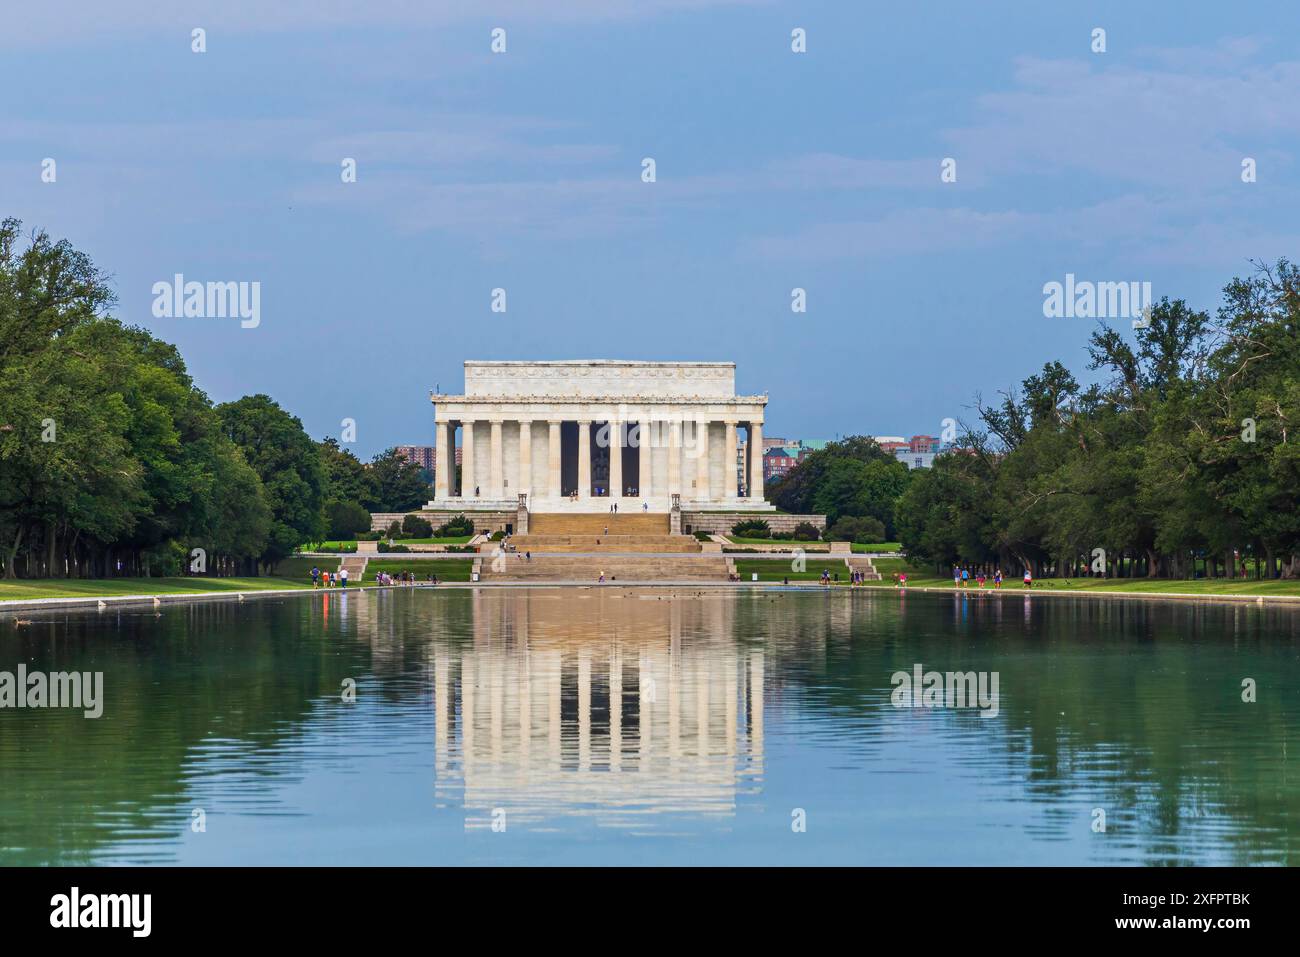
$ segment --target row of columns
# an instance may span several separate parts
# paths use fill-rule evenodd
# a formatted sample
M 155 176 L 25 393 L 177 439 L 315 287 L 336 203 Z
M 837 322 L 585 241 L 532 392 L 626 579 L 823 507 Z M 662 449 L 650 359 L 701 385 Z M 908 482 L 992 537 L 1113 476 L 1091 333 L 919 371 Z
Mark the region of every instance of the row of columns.
M 480 496 L 473 484 L 475 460 L 474 420 L 462 420 L 462 497 L 504 498 L 505 492 L 502 432 L 504 419 L 491 419 L 490 424 L 489 483 L 486 495 Z M 450 498 L 454 461 L 453 423 L 445 421 L 436 423 L 435 498 Z M 762 423 L 750 422 L 746 471 L 749 497 L 762 499 L 764 492 L 762 450 Z M 547 495 L 554 498 L 562 497 L 561 420 L 547 420 L 548 432 Z M 697 465 L 695 498 L 710 498 L 709 443 L 708 423 L 697 422 L 693 423 Z M 662 494 L 681 494 L 683 422 L 671 420 L 668 425 L 668 488 Z M 578 420 L 578 498 L 591 498 L 591 426 L 595 420 Z M 612 497 L 623 497 L 622 451 L 624 426 L 631 423 L 609 422 L 609 488 Z M 735 498 L 738 494 L 736 472 L 738 420 L 725 420 L 723 498 Z M 532 420 L 519 420 L 519 452 L 517 489 L 530 492 L 532 469 Z M 638 498 L 652 495 L 651 455 L 639 455 Z M 650 448 L 641 437 L 643 454 Z M 649 423 L 638 423 L 639 429 Z

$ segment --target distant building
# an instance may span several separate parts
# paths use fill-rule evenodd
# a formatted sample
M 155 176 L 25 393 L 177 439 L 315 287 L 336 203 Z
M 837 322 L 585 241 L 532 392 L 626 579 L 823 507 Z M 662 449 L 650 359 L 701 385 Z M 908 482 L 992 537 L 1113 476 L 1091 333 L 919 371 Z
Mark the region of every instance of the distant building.
M 435 448 L 431 446 L 423 446 L 408 445 L 396 447 L 396 453 L 403 458 L 418 465 L 422 468 L 432 472 L 435 466 Z
M 779 446 L 765 450 L 763 463 L 765 479 L 769 481 L 782 478 L 799 463 L 799 449 L 794 447 Z

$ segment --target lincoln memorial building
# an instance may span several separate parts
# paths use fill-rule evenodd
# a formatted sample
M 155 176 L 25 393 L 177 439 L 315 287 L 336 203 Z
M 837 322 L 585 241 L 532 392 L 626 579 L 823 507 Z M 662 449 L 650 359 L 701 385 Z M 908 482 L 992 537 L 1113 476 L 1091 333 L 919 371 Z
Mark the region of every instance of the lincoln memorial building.
M 440 510 L 513 510 L 523 502 L 532 512 L 608 512 L 615 502 L 621 512 L 668 512 L 675 503 L 690 510 L 774 510 L 763 498 L 762 433 L 766 395 L 736 396 L 734 362 L 656 362 L 601 360 L 525 361 L 474 361 L 465 361 L 465 394 L 430 394 L 435 408 L 436 439 L 435 498 L 426 508 Z M 458 481 L 453 449 L 459 444 L 463 458 Z M 738 464 L 737 452 L 743 434 L 747 460 Z

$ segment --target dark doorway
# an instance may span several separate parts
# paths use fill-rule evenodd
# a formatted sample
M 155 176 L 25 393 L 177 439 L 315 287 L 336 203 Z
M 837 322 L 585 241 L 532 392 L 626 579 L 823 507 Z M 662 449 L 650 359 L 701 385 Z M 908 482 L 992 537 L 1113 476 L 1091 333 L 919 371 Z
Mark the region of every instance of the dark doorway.
M 566 421 L 561 423 L 561 490 L 563 496 L 569 496 L 577 492 L 578 480 L 578 433 L 579 425 L 575 422 Z

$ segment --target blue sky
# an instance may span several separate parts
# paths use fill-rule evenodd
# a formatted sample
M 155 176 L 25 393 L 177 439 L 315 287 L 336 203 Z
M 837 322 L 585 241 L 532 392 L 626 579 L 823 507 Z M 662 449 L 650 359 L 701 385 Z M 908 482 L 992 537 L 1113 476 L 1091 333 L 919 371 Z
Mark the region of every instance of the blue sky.
M 8 11 L 0 38 L 0 211 L 73 242 L 113 276 L 121 317 L 178 344 L 199 384 L 217 401 L 265 391 L 302 418 L 312 436 L 338 435 L 343 417 L 357 419 L 357 452 L 366 457 L 391 444 L 432 442 L 431 388 L 460 391 L 464 359 L 593 358 L 735 360 L 740 392 L 769 392 L 767 435 L 938 434 L 943 417 L 968 418 L 975 393 L 989 397 L 1057 358 L 1084 376 L 1089 319 L 1045 319 L 1042 286 L 1071 274 L 1096 281 L 1151 281 L 1154 292 L 1215 309 L 1223 284 L 1258 260 L 1300 256 L 1300 173 L 1295 158 L 1300 128 L 1300 10 L 1290 3 L 801 3 L 755 0 L 565 0 L 561 2 L 178 2 L 47 0 Z M 237 320 L 154 318 L 151 286 L 178 273 L 196 280 L 261 282 L 261 325 L 245 330 Z M 808 312 L 791 313 L 791 288 L 807 289 Z M 806 29 L 808 53 L 791 53 L 790 31 Z M 357 183 L 341 182 L 342 158 L 357 159 Z M 506 29 L 507 52 L 490 53 L 492 28 Z M 942 158 L 957 160 L 957 182 L 940 182 Z M 192 28 L 206 29 L 207 53 L 191 53 Z M 1241 182 L 1242 158 L 1257 160 L 1257 183 Z M 494 287 L 507 290 L 507 313 L 489 310 Z M 641 182 L 642 158 L 656 159 L 657 183 Z M 1093 28 L 1106 29 L 1106 53 L 1090 51 Z M 56 159 L 57 181 L 41 182 L 43 158 Z

